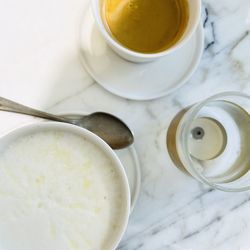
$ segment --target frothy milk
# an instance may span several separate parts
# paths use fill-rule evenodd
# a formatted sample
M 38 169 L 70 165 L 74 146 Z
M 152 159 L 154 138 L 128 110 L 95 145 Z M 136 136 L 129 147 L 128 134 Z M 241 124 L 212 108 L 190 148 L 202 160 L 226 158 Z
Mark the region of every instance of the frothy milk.
M 63 132 L 45 131 L 22 137 L 11 144 L 0 153 L 0 250 L 105 250 L 109 239 L 116 233 L 122 208 L 122 195 L 119 175 L 110 159 L 95 145 L 73 134 L 67 134 Z

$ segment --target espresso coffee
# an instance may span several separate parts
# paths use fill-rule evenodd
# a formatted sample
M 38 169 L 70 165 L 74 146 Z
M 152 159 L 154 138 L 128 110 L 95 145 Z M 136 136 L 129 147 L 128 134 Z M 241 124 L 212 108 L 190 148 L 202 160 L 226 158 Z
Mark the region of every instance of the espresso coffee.
M 122 45 L 127 48 L 134 51 L 144 53 L 155 53 L 163 51 L 171 47 L 176 43 L 177 43 L 184 33 L 189 19 L 189 8 L 187 0 L 108 0 L 104 0 L 102 11 L 103 20 L 112 36 Z

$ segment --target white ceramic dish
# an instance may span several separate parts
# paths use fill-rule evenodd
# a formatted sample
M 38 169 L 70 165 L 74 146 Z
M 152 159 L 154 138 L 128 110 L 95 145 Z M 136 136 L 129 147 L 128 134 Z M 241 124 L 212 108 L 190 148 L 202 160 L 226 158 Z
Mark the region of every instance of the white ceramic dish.
M 117 155 L 122 163 L 123 166 L 127 175 L 128 180 L 130 188 L 131 203 L 131 207 L 130 211 L 132 212 L 135 206 L 140 192 L 141 182 L 141 170 L 139 161 L 136 150 L 134 146 L 130 146 L 130 147 L 120 150 L 113 151 L 117 154 Z
M 121 180 L 122 194 L 124 198 L 123 201 L 122 214 L 120 217 L 120 221 L 116 235 L 111 235 L 108 243 L 107 250 L 115 249 L 120 241 L 126 229 L 130 211 L 130 194 L 128 181 L 123 167 L 120 161 L 112 149 L 101 139 L 92 133 L 87 130 L 68 124 L 53 122 L 43 122 L 41 123 L 36 123 L 29 125 L 24 126 L 14 130 L 4 135 L 0 139 L 0 150 L 10 145 L 19 138 L 38 132 L 49 131 L 61 131 L 67 133 L 76 135 L 88 141 L 93 144 L 98 148 L 110 159 L 117 171 Z
M 123 59 L 114 52 L 108 45 L 97 27 L 90 7 L 84 12 L 80 27 L 79 36 L 79 41 L 80 59 L 84 67 L 95 80 L 105 89 L 114 94 L 128 99 L 139 100 L 149 100 L 158 98 L 166 95 L 176 90 L 188 81 L 197 68 L 203 52 L 204 44 L 204 31 L 201 23 L 193 36 L 180 48 L 169 55 L 150 63 L 138 64 L 132 63 Z

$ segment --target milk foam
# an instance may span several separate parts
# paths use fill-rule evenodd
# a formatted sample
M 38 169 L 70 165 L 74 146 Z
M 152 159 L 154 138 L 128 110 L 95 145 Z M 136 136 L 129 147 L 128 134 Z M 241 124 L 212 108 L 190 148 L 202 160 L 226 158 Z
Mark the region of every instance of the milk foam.
M 121 211 L 122 203 L 120 178 L 109 158 L 95 145 L 72 134 L 66 134 L 62 132 L 47 131 L 33 134 L 19 139 L 7 147 L 0 155 L 0 250 L 104 250 L 109 238 L 115 233 Z

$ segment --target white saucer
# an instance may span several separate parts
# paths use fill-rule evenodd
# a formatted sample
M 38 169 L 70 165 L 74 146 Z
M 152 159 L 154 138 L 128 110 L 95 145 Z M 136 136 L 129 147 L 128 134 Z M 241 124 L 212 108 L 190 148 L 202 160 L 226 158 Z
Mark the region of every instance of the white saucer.
M 202 24 L 200 24 L 194 35 L 187 44 L 177 51 L 172 54 L 151 63 L 136 64 L 127 61 L 118 56 L 106 43 L 95 24 L 91 9 L 89 6 L 83 16 L 80 28 L 80 36 L 79 40 L 80 54 L 80 58 L 83 65 L 89 73 L 102 87 L 116 95 L 129 99 L 138 100 L 148 100 L 158 98 L 168 94 L 180 87 L 190 78 L 196 69 L 200 61 L 204 46 L 204 34 Z
M 141 182 L 141 172 L 138 158 L 137 153 L 134 146 L 130 146 L 129 148 L 115 151 L 115 152 L 119 158 L 123 165 L 128 178 L 130 188 L 131 196 L 131 212 L 132 212 L 136 203 L 137 199 L 139 195 Z
M 137 199 L 139 195 L 141 182 L 141 171 L 137 153 L 134 146 L 133 145 L 129 147 L 121 150 L 119 150 L 113 151 L 116 153 L 120 160 L 124 168 L 127 175 L 128 180 L 131 194 L 131 212 L 132 212 L 136 203 Z M 82 112 L 77 112 L 73 111 L 75 112 L 66 112 L 68 113 L 62 112 L 57 112 L 58 115 L 62 115 L 70 117 L 74 117 L 76 115 L 86 115 L 86 113 Z

